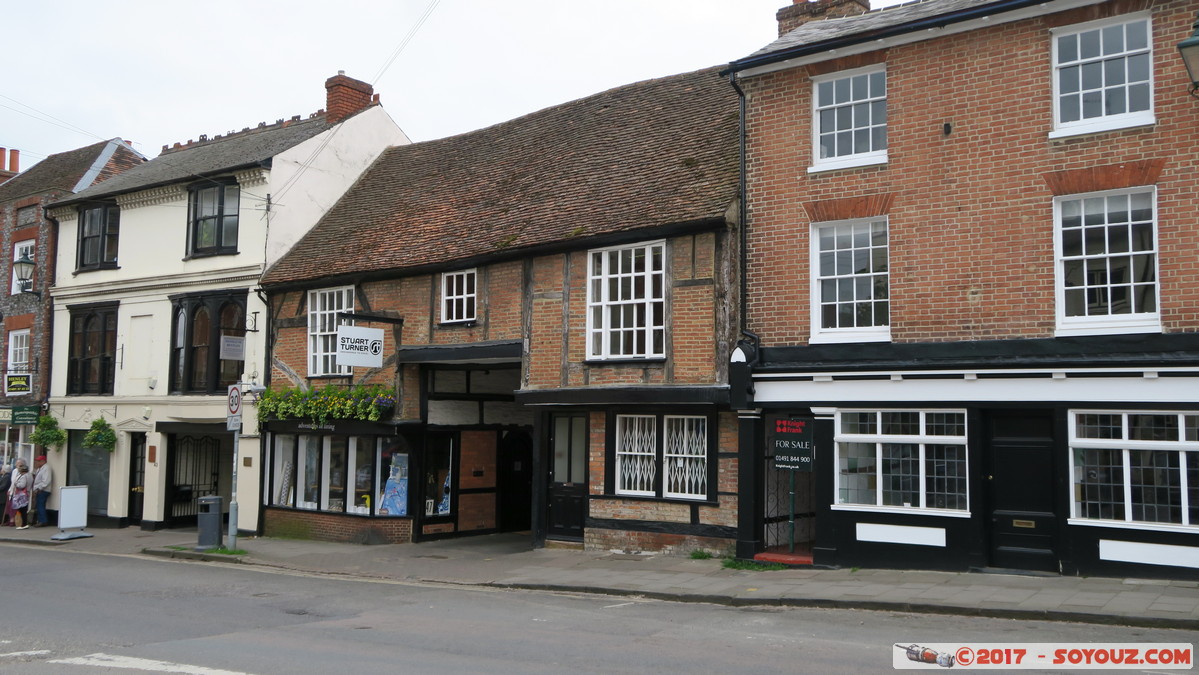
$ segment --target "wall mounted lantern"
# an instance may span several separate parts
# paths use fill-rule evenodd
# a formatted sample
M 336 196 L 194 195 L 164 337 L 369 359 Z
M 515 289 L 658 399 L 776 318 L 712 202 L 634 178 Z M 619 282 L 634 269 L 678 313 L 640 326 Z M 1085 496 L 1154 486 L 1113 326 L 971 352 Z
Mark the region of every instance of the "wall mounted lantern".
M 26 293 L 34 295 L 40 299 L 42 294 L 32 288 L 32 278 L 35 265 L 34 261 L 29 257 L 28 253 L 24 253 L 21 258 L 14 261 L 13 266 L 22 293 Z
M 1193 26 L 1193 34 L 1178 44 L 1179 53 L 1187 70 L 1191 85 L 1189 91 L 1193 97 L 1199 98 L 1199 61 L 1199 14 Z

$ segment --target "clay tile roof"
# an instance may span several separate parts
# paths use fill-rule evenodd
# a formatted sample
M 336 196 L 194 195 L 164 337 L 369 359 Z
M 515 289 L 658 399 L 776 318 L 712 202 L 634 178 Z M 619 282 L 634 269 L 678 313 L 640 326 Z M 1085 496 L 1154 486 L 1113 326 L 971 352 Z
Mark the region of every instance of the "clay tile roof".
M 298 245 L 264 275 L 263 284 L 280 284 L 352 274 L 402 270 L 499 254 L 513 255 L 523 249 L 649 228 L 722 219 L 738 190 L 738 98 L 732 86 L 713 68 L 624 86 L 476 131 L 439 140 L 389 148 Z
M 84 200 L 102 198 L 183 181 L 188 181 L 266 162 L 276 155 L 330 128 L 323 115 L 309 119 L 276 124 L 215 138 L 191 143 L 179 149 L 171 149 L 146 163 L 118 175 L 101 184 L 78 193 L 71 198 L 55 204 L 63 205 Z
M 0 203 L 26 196 L 60 190 L 67 192 L 72 192 L 103 150 L 112 141 L 103 141 L 95 144 L 69 151 L 50 155 L 27 170 L 0 185 Z

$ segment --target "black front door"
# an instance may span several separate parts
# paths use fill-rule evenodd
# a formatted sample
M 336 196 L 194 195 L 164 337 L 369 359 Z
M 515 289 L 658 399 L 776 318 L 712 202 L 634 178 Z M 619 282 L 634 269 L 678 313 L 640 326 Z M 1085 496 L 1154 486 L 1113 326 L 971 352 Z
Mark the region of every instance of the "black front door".
M 582 540 L 587 501 L 587 443 L 588 433 L 586 416 L 581 414 L 551 415 L 549 445 L 550 443 L 547 536 L 556 539 Z
M 532 512 L 532 477 L 533 442 L 529 434 L 522 430 L 506 432 L 501 440 L 498 452 L 499 511 L 498 518 L 500 531 L 521 531 L 530 529 Z
M 1004 411 L 987 413 L 988 458 L 985 466 L 990 520 L 990 563 L 991 567 L 1059 572 L 1056 549 L 1058 522 L 1054 505 L 1055 501 L 1053 416 L 1050 410 Z
M 146 434 L 141 432 L 130 433 L 131 445 L 130 470 L 130 489 L 128 509 L 128 519 L 131 524 L 139 524 L 143 518 L 146 453 Z

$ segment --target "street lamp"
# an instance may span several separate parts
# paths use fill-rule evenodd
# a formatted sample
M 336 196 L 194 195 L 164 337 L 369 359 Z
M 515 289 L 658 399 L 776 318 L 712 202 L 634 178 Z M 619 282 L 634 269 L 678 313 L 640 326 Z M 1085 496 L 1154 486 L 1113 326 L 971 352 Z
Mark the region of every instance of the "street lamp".
M 1199 14 L 1193 26 L 1193 34 L 1178 44 L 1179 53 L 1187 70 L 1191 85 L 1189 91 L 1193 97 L 1199 98 L 1199 61 Z
M 26 293 L 34 295 L 40 299 L 42 294 L 32 288 L 32 277 L 35 266 L 35 262 L 30 258 L 28 252 L 24 252 L 22 257 L 14 261 L 13 266 L 20 288 L 21 293 Z

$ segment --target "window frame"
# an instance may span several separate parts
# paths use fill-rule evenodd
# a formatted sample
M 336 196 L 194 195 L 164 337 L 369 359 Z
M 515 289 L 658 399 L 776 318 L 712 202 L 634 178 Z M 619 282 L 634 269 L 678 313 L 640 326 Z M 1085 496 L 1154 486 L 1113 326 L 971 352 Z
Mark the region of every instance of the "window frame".
M 308 342 L 308 377 L 343 377 L 353 374 L 352 366 L 344 366 L 336 365 L 336 337 L 339 320 L 337 316 L 338 312 L 353 312 L 355 305 L 355 286 L 343 286 L 339 287 L 309 290 L 307 294 L 308 306 L 307 326 Z M 337 297 L 340 304 L 332 307 L 328 301 Z M 343 325 L 354 325 L 352 320 Z
M 116 341 L 119 305 L 108 304 L 75 308 L 69 308 L 67 395 L 113 395 L 115 387 L 115 367 Z M 101 349 L 98 354 L 87 355 L 88 337 L 99 335 Z M 95 360 L 97 373 L 96 379 L 93 383 L 85 376 Z M 99 327 L 89 329 L 89 321 L 98 321 Z
M 474 323 L 477 319 L 478 301 L 478 280 L 477 267 L 453 272 L 446 272 L 441 275 L 441 308 L 440 323 L 445 324 Z
M 811 77 L 811 123 L 812 161 L 808 169 L 809 173 L 883 164 L 888 163 L 889 133 L 889 112 L 887 106 L 889 95 L 889 88 L 886 63 L 865 66 Z M 886 139 L 883 149 L 875 149 L 830 157 L 821 158 L 821 110 L 842 108 L 853 105 L 857 102 L 869 103 L 882 100 L 886 121 L 881 125 Z M 859 76 L 868 76 L 882 72 L 884 93 L 881 97 L 867 95 L 864 99 L 851 99 L 846 103 L 820 106 L 819 89 L 822 84 L 832 82 L 834 89 L 836 81 L 849 80 Z M 850 126 L 849 131 L 854 131 L 859 127 Z M 867 129 L 879 126 L 871 124 Z
M 1161 291 L 1159 234 L 1160 228 L 1156 185 L 1058 196 L 1053 201 L 1055 300 L 1056 336 L 1104 335 L 1160 332 L 1162 328 L 1160 311 Z M 1152 226 L 1152 250 L 1139 252 L 1152 255 L 1154 279 L 1153 286 L 1155 311 L 1149 312 L 1120 314 L 1067 316 L 1066 267 L 1068 260 L 1064 250 L 1063 204 L 1079 201 L 1084 209 L 1086 200 L 1119 196 L 1131 196 L 1149 193 L 1152 212 L 1150 221 Z M 1103 256 L 1089 255 L 1085 252 L 1077 256 L 1069 256 L 1069 260 L 1109 259 L 1122 253 L 1132 257 L 1131 243 L 1128 251 L 1106 252 Z M 1131 225 L 1134 221 L 1130 214 L 1127 222 Z M 1113 286 L 1109 281 L 1107 287 Z
M 690 414 L 651 412 L 613 413 L 609 417 L 610 430 L 608 448 L 609 468 L 608 481 L 613 497 L 636 498 L 693 503 L 714 503 L 716 499 L 717 440 L 716 417 L 709 414 Z M 671 422 L 702 421 L 704 431 L 703 448 L 702 491 L 687 492 L 670 489 L 670 478 L 673 473 L 668 460 L 672 457 L 698 457 L 693 453 L 684 455 L 670 452 L 671 446 L 667 439 Z M 644 446 L 632 451 L 624 450 L 627 431 L 622 421 L 638 420 L 649 425 L 654 447 L 647 453 Z M 625 461 L 630 457 L 647 457 L 652 475 L 641 486 L 630 486 L 623 482 Z
M 6 372 L 10 374 L 23 373 L 30 373 L 31 335 L 31 330 L 27 328 L 8 331 L 7 348 Z M 17 358 L 23 355 L 23 360 Z
M 191 294 L 171 297 L 171 346 L 169 390 L 172 394 L 224 395 L 229 385 L 237 383 L 245 366 L 245 362 L 220 358 L 220 345 L 222 336 L 231 335 L 245 337 L 248 291 L 240 290 L 221 293 Z M 207 313 L 207 342 L 201 345 L 196 342 L 196 316 L 202 310 Z M 222 322 L 224 310 L 232 305 L 240 312 L 239 326 L 225 326 Z M 241 364 L 232 380 L 222 376 L 226 362 Z M 203 386 L 195 386 L 198 367 L 202 367 Z M 203 363 L 198 363 L 196 355 L 201 346 L 205 349 Z
M 240 185 L 233 179 L 219 179 L 206 181 L 189 186 L 188 203 L 188 258 L 236 254 L 238 250 L 240 219 Z M 216 190 L 216 213 L 208 215 L 197 215 L 202 195 Z M 200 247 L 200 228 L 207 223 L 212 223 L 214 228 L 214 245 Z M 225 241 L 228 223 L 232 219 L 232 242 Z M 235 208 L 231 216 L 227 211 L 227 204 L 231 200 Z M 230 190 L 236 192 L 236 198 L 230 200 Z
M 812 223 L 810 231 L 810 329 L 809 342 L 815 344 L 826 343 L 873 342 L 891 342 L 890 319 L 891 302 L 889 295 L 889 269 L 890 241 L 889 218 L 885 216 Z M 854 228 L 861 225 L 872 227 L 881 222 L 886 235 L 885 250 L 886 261 L 885 280 L 887 284 L 885 302 L 887 309 L 887 322 L 883 324 L 848 327 L 824 327 L 823 315 L 824 302 L 822 289 L 824 280 L 845 279 L 855 280 L 861 277 L 873 278 L 879 275 L 872 270 L 864 275 L 854 272 L 844 275 L 835 273 L 830 277 L 823 275 L 821 261 L 825 252 L 820 245 L 822 230 L 845 227 Z M 869 252 L 876 248 L 872 238 L 866 247 Z M 853 306 L 856 310 L 862 302 L 854 298 Z M 880 301 L 871 297 L 870 304 L 876 304 Z M 838 249 L 834 248 L 832 252 L 835 260 Z M 848 250 L 852 252 L 860 247 L 853 246 Z M 834 300 L 834 305 L 845 304 Z
M 405 440 L 374 434 L 329 434 L 284 432 L 271 434 L 269 445 L 269 466 L 263 504 L 269 507 L 377 517 L 413 517 L 412 503 L 415 491 L 421 487 L 413 483 L 411 469 L 417 451 Z M 387 494 L 396 456 L 403 457 L 398 475 L 396 497 L 403 493 L 402 513 L 385 512 Z M 344 481 L 340 505 L 332 496 L 334 490 L 332 470 L 334 451 L 344 454 Z M 307 468 L 300 461 L 311 446 L 316 462 L 310 467 L 315 481 L 315 492 L 310 495 L 296 489 L 301 477 L 307 478 Z M 370 485 L 364 489 L 358 483 L 365 477 Z M 300 498 L 315 495 L 315 501 Z
M 667 355 L 666 333 L 669 279 L 667 275 L 668 250 L 665 239 L 635 244 L 592 249 L 587 252 L 587 284 L 586 349 L 587 359 L 596 361 L 645 360 L 664 360 Z M 630 279 L 629 290 L 635 291 L 637 277 L 643 278 L 644 297 L 611 300 L 612 279 L 626 277 Z M 611 254 L 622 254 L 629 251 L 635 257 L 639 251 L 646 263 L 643 271 L 611 271 Z M 644 317 L 644 323 L 628 329 L 613 326 L 615 311 L 623 307 L 632 307 L 635 314 L 640 309 Z M 635 344 L 639 337 L 644 343 L 644 348 L 638 352 L 635 346 L 632 353 L 614 353 L 611 344 L 614 332 L 618 330 L 629 334 Z M 653 269 L 655 254 L 661 262 L 660 269 Z M 660 292 L 659 297 L 653 297 L 656 278 Z M 654 322 L 654 309 L 659 309 L 659 322 Z M 661 341 L 661 349 L 655 349 L 654 343 L 658 337 Z
M 1156 124 L 1154 100 L 1155 86 L 1153 24 L 1150 11 L 1139 11 L 1102 19 L 1050 29 L 1050 69 L 1052 108 L 1052 128 L 1048 137 L 1053 139 Z M 1103 115 L 1093 118 L 1083 118 L 1063 123 L 1061 112 L 1061 69 L 1085 62 L 1080 57 L 1064 65 L 1060 62 L 1060 38 L 1092 32 L 1119 25 L 1123 26 L 1142 20 L 1146 22 L 1146 46 L 1139 50 L 1124 50 L 1125 57 L 1140 53 L 1148 54 L 1148 70 L 1149 106 L 1147 110 Z M 1097 61 L 1108 60 L 1101 54 Z
M 118 267 L 118 262 L 120 219 L 120 208 L 114 204 L 95 205 L 80 207 L 77 217 L 77 241 L 76 272 L 81 272 L 102 269 L 114 269 Z M 88 222 L 94 217 L 99 218 L 98 233 L 87 234 Z M 96 259 L 92 261 L 88 251 L 89 244 L 94 241 L 96 245 Z
M 1199 466 L 1199 428 L 1188 430 L 1186 417 L 1199 417 L 1199 410 L 1181 410 L 1071 409 L 1067 415 L 1069 459 L 1069 524 L 1128 529 L 1194 533 L 1199 531 L 1199 517 L 1192 517 L 1191 511 L 1195 509 L 1188 491 L 1195 490 L 1197 500 L 1199 493 L 1190 483 L 1192 476 L 1188 476 L 1188 456 L 1194 456 L 1195 462 Z M 1172 468 L 1178 477 L 1179 506 L 1181 523 L 1132 519 L 1136 511 L 1132 479 L 1132 453 L 1142 451 L 1177 453 L 1178 465 Z M 1086 450 L 1107 450 L 1119 453 L 1121 458 L 1121 496 L 1122 518 L 1102 518 L 1080 515 L 1080 499 L 1084 492 L 1078 473 L 1078 452 Z M 1174 440 L 1147 440 L 1130 438 L 1130 416 L 1173 416 L 1177 422 L 1178 439 Z M 1086 415 L 1103 416 L 1118 416 L 1121 420 L 1121 438 L 1093 438 L 1079 436 L 1079 418 Z
M 970 475 L 969 416 L 966 409 L 888 408 L 850 409 L 835 410 L 834 422 L 833 465 L 834 485 L 832 510 L 861 511 L 970 518 L 972 509 Z M 961 446 L 961 474 L 942 478 L 960 479 L 964 489 L 965 508 L 940 508 L 928 505 L 929 492 L 927 467 L 930 460 L 926 446 Z M 884 445 L 918 445 L 918 486 L 921 504 L 917 505 L 888 505 L 884 503 L 885 475 Z M 847 443 L 874 445 L 873 471 L 856 470 L 852 473 L 874 477 L 874 486 L 865 488 L 874 491 L 875 499 L 873 504 L 843 501 L 842 489 L 846 486 L 841 463 L 844 447 Z M 919 417 L 920 434 L 896 434 L 884 433 L 882 415 L 888 413 L 917 413 Z M 928 432 L 928 418 L 929 414 L 949 414 L 961 416 L 962 434 L 935 435 Z M 848 432 L 844 430 L 845 414 L 875 414 L 876 425 L 873 433 Z
M 27 289 L 32 290 L 34 283 L 33 276 L 28 282 L 27 286 L 18 280 L 15 265 L 16 261 L 20 259 L 23 253 L 28 255 L 31 260 L 35 260 L 36 250 L 36 239 L 28 239 L 13 243 L 13 250 L 10 295 L 20 295 Z M 34 275 L 38 271 L 34 268 Z

